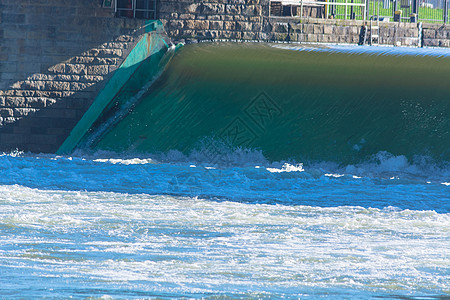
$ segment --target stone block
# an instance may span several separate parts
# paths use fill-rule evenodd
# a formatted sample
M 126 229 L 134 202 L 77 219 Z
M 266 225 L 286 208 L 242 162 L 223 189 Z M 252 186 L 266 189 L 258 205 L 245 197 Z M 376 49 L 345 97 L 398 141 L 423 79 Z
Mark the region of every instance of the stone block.
M 260 32 L 262 29 L 262 24 L 260 23 L 253 23 L 252 26 L 251 31 L 254 32 Z
M 273 25 L 273 31 L 277 33 L 288 33 L 288 23 L 280 23 L 278 22 Z
M 299 23 L 300 24 L 291 24 L 291 29 L 296 33 L 302 33 L 303 31 L 303 24 Z
M 241 31 L 251 31 L 252 29 L 252 23 L 246 22 L 236 22 L 236 30 Z
M 259 15 L 259 11 L 255 5 L 245 5 L 241 7 L 241 14 L 247 16 L 254 16 Z
M 81 82 L 99 82 L 103 80 L 104 78 L 103 76 L 91 75 L 84 75 L 86 76 L 81 76 L 80 79 Z
M 450 47 L 450 40 L 444 39 L 440 39 L 438 43 L 439 43 L 439 47 L 446 47 L 446 48 Z
M 440 28 L 440 29 L 436 31 L 436 38 L 439 39 L 446 39 L 447 37 L 447 31 L 443 30 L 445 29 Z
M 195 15 L 193 14 L 180 14 L 179 19 L 184 20 L 191 20 L 195 19 Z
M 112 65 L 116 65 L 118 63 L 119 59 L 117 58 L 108 58 L 96 57 L 93 59 L 93 63 L 95 64 Z
M 323 29 L 324 33 L 325 34 L 329 35 L 333 34 L 334 29 L 335 25 L 324 25 Z
M 205 30 L 209 29 L 209 22 L 211 21 L 205 20 L 196 20 L 195 22 L 194 29 L 199 30 Z
M 223 22 L 224 26 L 224 30 L 231 31 L 237 30 L 236 29 L 236 23 L 232 21 L 225 21 Z
M 46 82 L 45 83 L 45 90 L 52 91 L 52 90 L 57 91 L 65 91 L 70 90 L 70 83 L 68 82 L 52 81 L 48 81 Z
M 348 29 L 348 34 L 353 35 L 359 35 L 359 29 L 361 29 L 355 26 L 349 26 Z
M 0 62 L 0 73 L 13 73 L 17 72 L 17 63 L 13 62 Z
M 338 43 L 338 41 L 336 35 L 325 35 L 325 40 L 326 38 L 325 42 L 328 43 Z
M 46 98 L 42 97 L 26 97 L 25 99 L 26 101 L 26 105 L 27 107 L 38 108 L 42 108 L 46 107 Z
M 423 38 L 426 39 L 432 39 L 436 38 L 436 31 L 432 29 L 423 29 Z
M 225 6 L 224 4 L 214 3 L 203 3 L 201 6 L 201 13 L 204 14 L 212 15 L 213 14 L 223 14 L 225 11 Z
M 313 33 L 316 34 L 322 34 L 324 31 L 323 25 L 313 25 Z
M 423 46 L 433 47 L 437 47 L 439 45 L 439 41 L 438 40 L 433 38 L 434 39 L 428 39 L 424 38 L 423 42 Z
M 76 56 L 69 59 L 69 63 L 78 64 L 85 64 L 92 63 L 94 59 L 94 57 L 82 56 Z
M 70 90 L 75 91 L 80 91 L 88 88 L 94 85 L 94 83 L 87 83 L 71 82 L 70 85 Z
M 1 15 L 2 23 L 17 24 L 24 24 L 25 22 L 25 14 L 9 13 L 2 13 Z
M 64 69 L 66 74 L 77 75 L 84 75 L 88 74 L 88 71 L 86 65 L 82 64 L 65 64 Z M 94 58 L 91 59 L 94 60 Z
M 241 13 L 241 7 L 242 6 L 233 4 L 229 4 L 227 5 L 226 6 L 226 13 L 232 15 L 240 15 Z
M 182 29 L 184 28 L 184 24 L 186 24 L 181 20 L 171 20 L 168 22 L 168 26 L 171 30 L 176 29 Z
M 304 24 L 303 27 L 303 33 L 307 34 L 311 34 L 314 33 L 314 25 L 312 24 Z
M 220 15 L 208 15 L 207 18 L 209 20 L 219 21 L 222 20 L 222 16 Z
M 247 40 L 253 40 L 257 39 L 258 34 L 254 32 L 243 32 L 242 35 L 242 39 Z
M 12 97 L 10 96 L 5 98 L 5 107 L 11 108 L 18 107 L 25 107 L 25 98 L 23 97 Z
M 15 114 L 14 113 L 13 109 L 9 108 L 0 108 L 0 117 L 4 118 L 5 117 L 11 117 Z
M 183 28 L 186 29 L 195 29 L 196 25 L 195 24 L 195 20 L 186 20 L 184 23 L 184 24 Z
M 212 30 L 222 30 L 224 27 L 223 21 L 209 21 L 209 28 Z
M 57 64 L 48 68 L 48 71 L 54 73 L 65 73 L 66 71 L 66 64 L 62 63 L 58 63 L 60 64 Z
M 14 108 L 13 111 L 13 116 L 17 118 L 22 118 L 29 115 L 33 114 L 38 110 L 31 108 Z
M 306 37 L 306 41 L 309 42 L 318 42 L 317 34 L 309 33 L 308 33 Z
M 349 36 L 349 43 L 356 44 L 360 43 L 359 42 L 359 35 L 351 35 L 353 36 Z
M 191 3 L 193 4 L 189 4 L 186 8 L 185 6 L 185 11 L 188 13 L 194 14 L 198 14 L 202 12 L 202 4 L 200 3 Z
M 103 57 L 122 57 L 123 53 L 124 52 L 120 49 L 99 49 L 98 54 L 94 56 L 96 56 L 99 55 Z
M 93 66 L 88 66 L 87 70 L 87 74 L 90 75 L 107 75 L 109 72 L 108 66 L 106 65 L 95 65 Z

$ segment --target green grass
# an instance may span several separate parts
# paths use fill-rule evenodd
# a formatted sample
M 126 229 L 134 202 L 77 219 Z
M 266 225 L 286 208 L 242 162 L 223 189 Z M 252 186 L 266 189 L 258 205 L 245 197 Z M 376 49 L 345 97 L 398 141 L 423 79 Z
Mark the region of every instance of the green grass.
M 443 9 L 435 8 L 426 8 L 420 7 L 419 10 L 419 20 L 430 20 L 442 22 L 444 21 L 443 14 Z
M 423 21 L 429 23 L 444 23 L 443 13 L 443 9 L 437 8 L 431 8 L 419 7 L 418 21 Z M 392 3 L 389 8 L 383 8 L 383 3 L 378 1 L 376 2 L 370 2 L 368 9 L 369 11 L 369 16 L 373 16 L 378 15 L 382 17 L 390 17 L 393 21 L 393 8 Z M 345 6 L 336 6 L 335 10 L 332 11 L 335 13 L 334 18 L 339 19 L 345 19 Z M 409 21 L 409 16 L 411 12 L 411 8 L 399 8 L 402 12 L 402 17 L 407 19 L 403 19 L 403 21 Z M 356 20 L 362 20 L 363 9 L 359 7 L 354 7 L 354 11 L 356 14 Z M 350 7 L 347 7 L 347 19 L 350 19 Z M 332 2 L 345 3 L 345 0 L 336 0 Z M 362 3 L 362 1 L 355 0 L 354 3 Z M 331 7 L 330 8 L 329 13 L 332 14 Z M 347 0 L 347 4 L 351 2 L 350 0 Z

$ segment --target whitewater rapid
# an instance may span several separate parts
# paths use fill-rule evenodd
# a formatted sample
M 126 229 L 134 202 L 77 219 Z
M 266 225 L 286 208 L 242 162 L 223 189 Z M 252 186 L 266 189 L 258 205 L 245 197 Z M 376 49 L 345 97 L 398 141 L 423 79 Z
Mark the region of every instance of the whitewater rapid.
M 201 161 L 178 154 L 119 158 L 108 155 L 65 157 L 16 153 L 0 156 L 0 295 L 6 298 L 119 298 L 124 299 L 151 298 L 247 298 L 251 299 L 344 298 L 448 297 L 450 293 L 450 226 L 449 175 L 447 167 L 413 164 L 403 157 L 381 153 L 372 161 L 357 165 L 337 166 L 331 163 L 309 164 L 280 162 L 269 163 L 256 154 L 235 154 L 233 166 L 203 165 Z

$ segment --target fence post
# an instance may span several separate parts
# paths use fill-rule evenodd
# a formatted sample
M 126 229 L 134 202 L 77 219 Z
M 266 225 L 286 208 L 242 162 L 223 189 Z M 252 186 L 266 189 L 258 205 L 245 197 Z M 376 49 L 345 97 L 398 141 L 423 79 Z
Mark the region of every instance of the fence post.
M 443 9 L 444 17 L 443 15 L 444 19 L 444 24 L 448 22 L 448 0 L 444 0 L 444 5 Z
M 366 0 L 365 5 L 365 12 L 366 14 L 365 19 L 368 20 L 369 18 L 369 10 L 370 0 Z
M 413 0 L 412 7 L 412 13 L 418 14 L 418 7 L 419 3 L 418 3 L 419 1 L 417 0 Z M 446 1 L 448 0 L 443 0 Z

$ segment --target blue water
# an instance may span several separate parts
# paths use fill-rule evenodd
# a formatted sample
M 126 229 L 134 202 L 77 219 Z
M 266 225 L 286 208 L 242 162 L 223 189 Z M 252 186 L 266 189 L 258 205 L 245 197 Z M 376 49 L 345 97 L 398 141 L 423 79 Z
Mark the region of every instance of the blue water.
M 212 159 L 205 149 L 183 152 L 172 150 L 157 154 L 128 151 L 117 153 L 81 148 L 69 156 L 41 155 L 17 152 L 0 154 L 0 299 L 170 299 L 174 298 L 235 299 L 450 299 L 450 165 L 448 161 L 448 106 L 445 101 L 445 76 L 424 82 L 437 88 L 429 105 L 428 98 L 393 99 L 392 106 L 383 98 L 355 98 L 352 105 L 341 105 L 321 91 L 315 105 L 332 103 L 332 110 L 310 110 L 304 125 L 309 129 L 308 140 L 298 138 L 294 146 L 284 139 L 284 147 L 270 141 L 266 148 L 273 157 L 286 157 L 309 141 L 315 158 L 328 151 L 320 151 L 320 137 L 313 134 L 317 128 L 329 133 L 321 137 L 343 141 L 351 158 L 363 150 L 358 159 L 347 159 L 340 162 L 265 159 L 264 152 L 240 147 L 218 151 L 220 157 Z M 196 58 L 193 62 L 187 59 L 173 76 L 174 83 L 163 91 L 170 109 L 201 95 L 200 103 L 211 101 L 208 93 L 199 93 L 186 70 L 201 69 L 200 75 L 210 77 L 199 65 L 207 55 L 215 62 L 214 51 L 199 47 L 184 52 Z M 422 56 L 448 57 L 448 50 L 342 46 L 312 47 L 278 46 L 292 50 L 347 53 Z M 170 141 L 166 124 L 159 124 L 161 130 L 144 138 L 137 133 L 137 146 L 157 142 L 175 146 L 185 135 L 180 133 L 185 123 L 176 123 L 165 110 L 161 113 L 176 126 Z M 373 114 L 365 137 L 356 139 L 350 133 L 358 122 L 342 117 L 345 126 L 336 127 L 341 116 L 357 116 L 361 113 L 348 114 L 357 105 L 367 104 Z M 251 57 L 255 53 L 272 56 L 272 71 L 280 66 L 268 49 L 252 52 L 245 46 L 241 50 Z M 289 103 L 299 105 L 296 110 L 285 112 L 295 116 L 309 100 L 301 95 Z M 242 69 L 221 75 L 232 81 L 237 74 L 244 78 L 250 69 L 237 63 Z M 151 120 L 147 112 L 151 110 L 157 122 L 155 107 L 145 106 L 138 120 Z M 127 137 L 121 132 L 122 139 L 114 135 L 107 142 L 121 146 Z M 405 136 L 380 134 L 393 128 L 402 128 Z M 410 149 L 409 153 L 388 153 L 385 145 L 395 149 Z M 292 136 L 284 126 L 272 137 Z M 251 81 L 243 79 L 238 90 L 248 91 Z M 414 148 L 420 146 L 424 149 L 436 149 L 430 157 Z M 232 58 L 236 45 L 222 48 Z M 269 87 L 278 100 L 283 100 L 274 85 Z M 226 102 L 232 91 L 215 98 Z M 300 86 L 301 81 L 289 86 L 295 91 Z M 429 92 L 427 86 L 420 86 L 424 96 Z M 147 126 L 132 120 L 131 126 Z M 296 60 L 288 56 L 286 66 Z M 328 66 L 322 66 L 323 74 L 327 74 Z M 284 118 L 279 126 L 289 125 Z M 406 147 L 394 147 L 401 142 Z M 408 88 L 414 83 L 406 80 Z
M 186 157 L 176 152 L 160 155 L 117 157 L 109 153 L 78 153 L 71 157 L 15 153 L 0 155 L 0 298 L 10 299 L 61 298 L 139 299 L 146 298 L 280 299 L 317 298 L 348 299 L 378 297 L 384 298 L 439 299 L 450 297 L 450 176 L 448 165 L 430 164 L 424 159 L 409 163 L 404 157 L 381 152 L 370 161 L 357 165 L 339 166 L 332 163 L 309 164 L 279 162 L 269 164 L 259 152 L 243 151 L 229 154 L 232 162 L 226 166 L 202 164 L 201 156 Z

